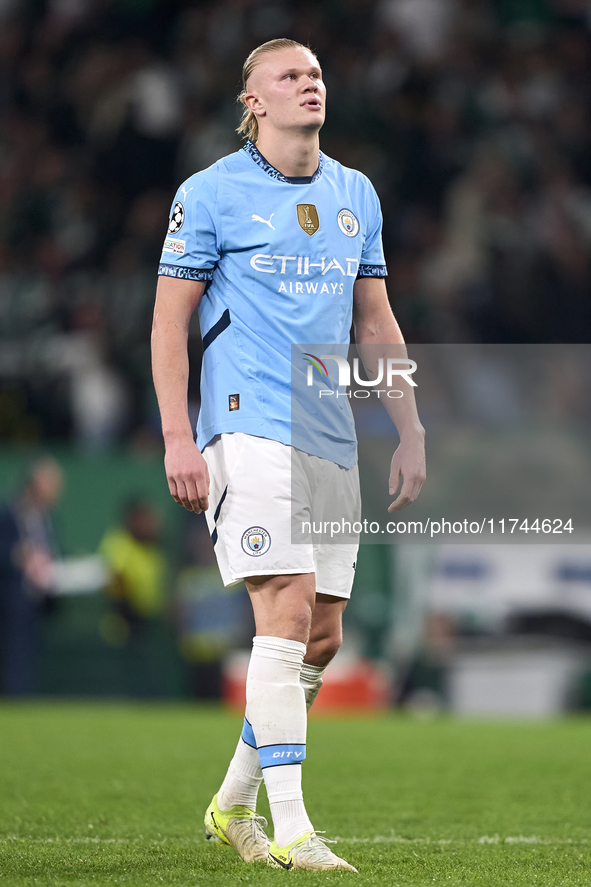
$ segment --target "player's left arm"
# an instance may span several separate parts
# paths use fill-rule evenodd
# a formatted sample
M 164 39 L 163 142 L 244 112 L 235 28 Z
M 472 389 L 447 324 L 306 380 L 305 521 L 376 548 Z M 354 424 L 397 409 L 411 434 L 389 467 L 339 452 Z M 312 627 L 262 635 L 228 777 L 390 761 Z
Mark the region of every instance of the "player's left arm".
M 389 303 L 385 282 L 382 278 L 364 277 L 356 280 L 353 293 L 353 320 L 356 343 L 362 360 L 368 372 L 372 372 L 372 364 L 376 364 L 379 357 L 392 356 L 394 345 L 398 357 L 406 356 L 404 339 Z M 403 398 L 382 398 L 383 403 L 395 425 L 400 437 L 400 443 L 392 458 L 389 482 L 389 495 L 395 495 L 402 477 L 400 493 L 388 508 L 389 512 L 400 510 L 417 498 L 426 476 L 425 458 L 424 429 L 419 419 L 412 387 L 405 385 Z

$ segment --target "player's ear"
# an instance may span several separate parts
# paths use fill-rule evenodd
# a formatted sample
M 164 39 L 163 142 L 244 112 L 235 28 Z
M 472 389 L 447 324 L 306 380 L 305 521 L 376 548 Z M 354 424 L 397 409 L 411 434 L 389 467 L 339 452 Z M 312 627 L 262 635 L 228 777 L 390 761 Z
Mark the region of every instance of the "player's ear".
M 249 92 L 244 97 L 243 102 L 249 110 L 257 116 L 265 116 L 265 112 L 263 104 L 259 98 L 255 93 Z

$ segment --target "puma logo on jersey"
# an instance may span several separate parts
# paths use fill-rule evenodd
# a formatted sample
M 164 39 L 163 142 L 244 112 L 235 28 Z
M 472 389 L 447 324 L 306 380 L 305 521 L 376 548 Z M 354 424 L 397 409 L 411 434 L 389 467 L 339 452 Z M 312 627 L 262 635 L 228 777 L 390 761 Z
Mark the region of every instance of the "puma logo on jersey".
M 181 190 L 183 194 L 183 198 L 186 200 L 188 193 L 194 189 L 192 188 L 191 188 L 187 190 L 183 187 L 182 186 L 180 190 Z
M 258 221 L 267 225 L 274 230 L 275 230 L 274 226 L 270 223 L 275 213 L 272 213 L 269 219 L 270 220 L 266 220 L 259 216 L 260 215 L 254 214 L 252 216 L 252 221 Z

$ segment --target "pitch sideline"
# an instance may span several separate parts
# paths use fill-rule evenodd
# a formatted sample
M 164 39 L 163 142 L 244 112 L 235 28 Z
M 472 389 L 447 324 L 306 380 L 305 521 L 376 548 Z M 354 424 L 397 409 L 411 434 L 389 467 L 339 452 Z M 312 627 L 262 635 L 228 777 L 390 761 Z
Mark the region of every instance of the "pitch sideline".
M 408 838 L 394 834 L 370 837 L 336 837 L 335 840 L 344 844 L 419 844 L 430 845 L 468 845 L 472 844 L 489 845 L 505 844 L 509 845 L 522 844 L 534 844 L 547 846 L 578 845 L 590 844 L 590 839 L 552 838 L 543 838 L 539 836 L 483 836 L 477 839 L 435 839 L 428 837 Z M 140 844 L 160 845 L 173 844 L 202 844 L 201 838 L 146 838 L 142 837 L 132 838 L 100 838 L 96 837 L 62 838 L 30 838 L 15 835 L 0 838 L 0 844 L 18 843 L 45 844 L 119 844 L 123 845 Z

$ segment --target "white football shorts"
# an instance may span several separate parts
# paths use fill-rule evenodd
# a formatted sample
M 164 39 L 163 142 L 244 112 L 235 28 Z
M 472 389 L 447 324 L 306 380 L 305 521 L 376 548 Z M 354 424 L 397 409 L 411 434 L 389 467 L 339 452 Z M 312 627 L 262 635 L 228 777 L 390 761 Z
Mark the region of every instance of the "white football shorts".
M 292 520 L 322 516 L 323 502 L 339 503 L 339 511 L 352 522 L 360 520 L 361 508 L 357 465 L 349 470 L 325 459 L 309 455 L 277 441 L 241 433 L 225 433 L 216 437 L 203 451 L 210 475 L 209 507 L 206 516 L 224 586 L 230 586 L 249 576 L 306 573 L 316 573 L 316 592 L 349 599 L 351 593 L 359 541 L 327 543 L 292 542 Z M 292 490 L 292 463 L 299 479 Z

